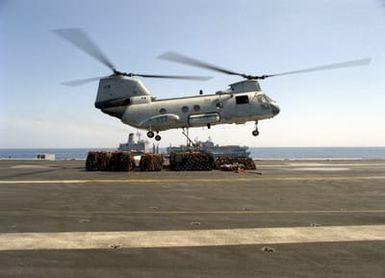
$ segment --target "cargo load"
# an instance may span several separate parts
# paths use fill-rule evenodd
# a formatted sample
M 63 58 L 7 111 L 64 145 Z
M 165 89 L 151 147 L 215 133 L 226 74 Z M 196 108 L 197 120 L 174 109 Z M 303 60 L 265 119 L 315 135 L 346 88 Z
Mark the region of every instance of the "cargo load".
M 201 151 L 188 151 L 184 152 L 170 152 L 170 169 L 176 171 L 211 171 L 214 167 L 214 158 L 212 154 L 207 152 Z
M 254 162 L 251 158 L 236 158 L 222 157 L 218 157 L 215 162 L 215 169 L 220 169 L 226 171 L 230 171 L 234 168 L 242 168 L 246 170 L 256 170 L 256 166 Z
M 89 171 L 132 171 L 135 166 L 134 157 L 130 152 L 124 151 L 109 152 L 105 151 L 93 151 L 88 153 L 86 161 L 86 170 Z
M 135 164 L 134 157 L 131 152 L 125 151 L 115 151 L 117 152 L 112 152 L 111 155 L 109 163 L 110 167 L 109 171 L 131 171 L 135 168 Z
M 159 154 L 155 154 L 147 153 L 142 155 L 139 163 L 139 167 L 141 171 L 160 171 L 162 170 L 163 162 L 163 156 Z

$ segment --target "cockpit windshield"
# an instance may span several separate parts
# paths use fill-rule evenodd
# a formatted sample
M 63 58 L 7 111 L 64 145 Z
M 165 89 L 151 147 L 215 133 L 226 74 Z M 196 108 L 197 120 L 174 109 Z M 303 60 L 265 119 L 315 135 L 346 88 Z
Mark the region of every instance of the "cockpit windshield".
M 262 94 L 260 94 L 257 96 L 258 102 L 263 104 L 265 103 L 269 103 L 269 99 L 266 95 Z
M 270 102 L 274 102 L 271 98 L 266 95 L 265 94 L 265 98 Z
M 270 102 L 267 96 L 263 94 L 258 94 L 257 97 L 258 102 L 261 104 L 262 109 L 266 110 L 270 109 Z
M 261 98 L 260 100 L 258 97 L 258 100 L 262 103 L 275 103 L 275 101 L 266 95 L 262 94 L 258 96 L 262 97 Z

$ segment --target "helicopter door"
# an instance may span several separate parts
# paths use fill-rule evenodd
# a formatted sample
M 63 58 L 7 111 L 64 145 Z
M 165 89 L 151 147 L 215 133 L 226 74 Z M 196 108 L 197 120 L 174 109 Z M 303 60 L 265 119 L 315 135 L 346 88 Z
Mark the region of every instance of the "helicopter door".
M 237 117 L 249 117 L 250 113 L 250 103 L 249 96 L 247 95 L 238 95 L 240 96 L 235 96 L 235 113 Z

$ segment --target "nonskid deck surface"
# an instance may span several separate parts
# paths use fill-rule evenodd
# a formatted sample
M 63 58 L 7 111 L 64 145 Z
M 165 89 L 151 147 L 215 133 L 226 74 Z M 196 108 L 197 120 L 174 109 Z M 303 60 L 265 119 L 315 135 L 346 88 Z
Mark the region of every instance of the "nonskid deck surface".
M 208 172 L 86 172 L 82 161 L 11 161 L 0 161 L 0 247 L 0 277 L 46 277 L 50 276 L 61 277 L 125 277 L 129 276 L 186 277 L 210 276 L 223 277 L 327 277 L 383 277 L 385 272 L 385 161 L 257 161 L 257 170 L 240 173 L 214 171 Z

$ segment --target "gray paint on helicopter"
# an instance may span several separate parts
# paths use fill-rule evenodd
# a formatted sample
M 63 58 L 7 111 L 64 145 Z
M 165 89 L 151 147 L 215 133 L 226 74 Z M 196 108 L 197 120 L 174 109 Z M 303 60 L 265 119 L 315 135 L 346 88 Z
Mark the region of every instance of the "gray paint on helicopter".
M 258 82 L 254 80 L 247 80 L 235 83 L 230 85 L 230 90 L 216 94 L 205 95 L 157 100 L 151 98 L 147 93 L 148 91 L 140 81 L 134 78 L 120 77 L 113 81 L 113 77 L 109 77 L 100 81 L 99 89 L 95 106 L 110 115 L 120 118 L 124 123 L 138 128 L 159 131 L 166 130 L 172 128 L 181 128 L 185 127 L 235 123 L 240 124 L 249 121 L 260 120 L 270 118 L 278 114 L 279 110 L 278 106 L 274 101 L 270 100 L 260 91 Z M 247 98 L 247 103 L 237 103 L 236 99 L 243 96 Z M 188 112 L 183 112 L 183 107 L 188 107 Z M 117 83 L 127 83 L 126 85 Z M 137 88 L 141 88 L 140 92 Z
M 95 107 L 112 116 L 119 118 L 124 123 L 142 129 L 148 130 L 147 135 L 152 138 L 155 132 L 169 129 L 196 126 L 209 126 L 217 124 L 238 124 L 250 121 L 255 121 L 255 129 L 252 133 L 255 137 L 259 134 L 257 121 L 275 117 L 280 111 L 278 104 L 262 92 L 258 82 L 267 78 L 278 76 L 327 70 L 366 65 L 370 64 L 371 58 L 366 58 L 278 73 L 277 74 L 251 75 L 230 70 L 173 52 L 168 52 L 158 57 L 165 60 L 231 75 L 242 77 L 244 80 L 229 85 L 230 90 L 213 95 L 204 95 L 163 100 L 156 100 L 136 77 L 199 80 L 207 80 L 208 76 L 189 76 L 142 74 L 118 71 L 113 64 L 82 29 L 64 29 L 55 31 L 55 33 L 96 59 L 112 70 L 113 74 L 109 76 L 100 78 L 89 78 L 65 83 L 69 85 L 79 85 L 99 79 L 99 85 Z M 159 141 L 161 137 L 158 135 L 154 138 Z

